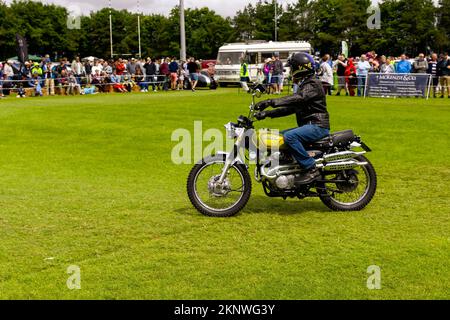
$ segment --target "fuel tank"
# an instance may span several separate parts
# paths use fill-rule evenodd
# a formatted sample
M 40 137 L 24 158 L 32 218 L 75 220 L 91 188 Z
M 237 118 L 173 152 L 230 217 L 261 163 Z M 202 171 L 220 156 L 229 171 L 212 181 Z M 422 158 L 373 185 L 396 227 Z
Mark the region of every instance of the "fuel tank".
M 276 149 L 280 150 L 284 150 L 287 149 L 287 145 L 285 143 L 283 135 L 277 130 L 265 129 L 261 129 L 256 131 L 253 140 L 255 142 L 257 142 L 257 145 L 268 150 Z

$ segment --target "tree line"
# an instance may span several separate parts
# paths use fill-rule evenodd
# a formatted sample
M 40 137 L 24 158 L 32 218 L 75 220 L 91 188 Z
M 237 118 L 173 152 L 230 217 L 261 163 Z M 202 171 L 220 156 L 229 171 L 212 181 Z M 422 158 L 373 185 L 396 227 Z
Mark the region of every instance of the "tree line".
M 380 53 L 398 55 L 405 52 L 411 55 L 432 51 L 438 52 L 450 49 L 450 0 L 440 0 L 436 6 L 432 0 L 384 0 L 379 6 L 381 13 L 381 29 L 368 29 L 367 22 L 370 15 L 366 10 L 371 4 L 370 0 L 300 0 L 286 6 L 278 5 L 278 41 L 302 40 L 311 42 L 315 50 L 325 53 L 339 53 L 341 41 L 347 41 L 352 55 L 374 50 Z M 65 7 L 33 1 L 14 0 L 9 6 L 0 0 L 0 60 L 16 55 L 15 33 L 19 33 L 27 38 L 30 54 L 73 57 L 74 55 L 105 57 L 110 57 L 109 18 L 110 10 L 105 8 L 81 17 L 81 29 L 71 29 L 67 27 L 67 19 L 70 14 Z M 208 8 L 185 9 L 188 54 L 201 58 L 215 58 L 219 47 L 228 42 L 255 40 L 275 40 L 275 5 L 273 1 L 261 0 L 255 4 L 249 4 L 244 8 L 237 11 L 234 17 L 224 18 Z M 141 45 L 143 56 L 178 56 L 180 48 L 179 41 L 179 7 L 174 7 L 168 16 L 157 14 L 141 14 Z M 138 55 L 137 14 L 124 10 L 112 10 L 114 53 Z

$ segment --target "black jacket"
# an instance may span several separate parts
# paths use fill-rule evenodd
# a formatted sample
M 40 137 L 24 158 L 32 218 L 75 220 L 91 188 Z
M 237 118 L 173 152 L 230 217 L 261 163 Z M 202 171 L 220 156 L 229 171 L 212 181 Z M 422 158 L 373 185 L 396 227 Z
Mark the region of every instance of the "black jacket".
M 151 76 L 156 75 L 156 65 L 152 62 L 150 63 L 146 63 L 144 66 L 145 72 L 147 76 Z
M 450 60 L 446 60 L 442 59 L 444 60 L 440 60 L 437 65 L 437 75 L 440 76 L 449 76 L 450 74 L 450 69 L 447 68 L 450 66 Z
M 319 80 L 314 77 L 310 77 L 301 84 L 296 95 L 294 95 L 272 100 L 272 105 L 274 109 L 266 112 L 266 115 L 271 118 L 277 118 L 291 115 L 295 113 L 297 118 L 297 122 L 299 127 L 309 124 L 313 124 L 326 129 L 330 129 L 329 114 L 327 110 L 326 97 L 322 84 Z

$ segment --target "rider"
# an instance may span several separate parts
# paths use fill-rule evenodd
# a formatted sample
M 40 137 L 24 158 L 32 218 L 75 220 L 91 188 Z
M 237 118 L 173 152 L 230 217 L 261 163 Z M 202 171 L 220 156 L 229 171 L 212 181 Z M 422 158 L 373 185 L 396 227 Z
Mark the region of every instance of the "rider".
M 289 58 L 287 66 L 291 68 L 291 72 L 294 82 L 298 82 L 299 86 L 297 93 L 293 95 L 277 99 L 271 99 L 259 102 L 255 107 L 258 112 L 255 116 L 258 120 L 262 120 L 268 117 L 273 118 L 288 116 L 295 113 L 297 118 L 298 127 L 283 132 L 284 139 L 295 159 L 306 172 L 297 182 L 301 184 L 309 184 L 319 179 L 321 175 L 319 171 L 316 167 L 315 161 L 307 152 L 304 147 L 304 144 L 315 142 L 329 135 L 330 129 L 329 113 L 327 112 L 326 97 L 322 84 L 315 76 L 315 62 L 312 56 L 306 53 L 295 53 Z M 265 111 L 270 106 L 274 110 Z

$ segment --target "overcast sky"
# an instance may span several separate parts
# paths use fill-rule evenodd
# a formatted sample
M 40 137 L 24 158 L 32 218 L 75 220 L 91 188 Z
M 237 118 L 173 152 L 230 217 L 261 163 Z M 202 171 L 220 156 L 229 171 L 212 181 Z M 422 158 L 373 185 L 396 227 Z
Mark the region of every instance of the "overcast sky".
M 235 12 L 245 7 L 249 3 L 256 3 L 258 0 L 185 0 L 185 6 L 191 8 L 209 7 L 212 10 L 223 16 L 234 16 Z M 86 14 L 93 10 L 97 10 L 109 6 L 109 0 L 43 0 L 40 2 L 49 3 L 53 3 L 72 8 L 73 5 L 81 8 L 82 13 Z M 161 13 L 167 15 L 173 7 L 179 3 L 179 0 L 139 0 L 141 9 L 145 13 Z M 130 11 L 137 11 L 137 6 L 138 0 L 111 0 L 113 9 L 127 9 Z M 285 4 L 293 2 L 296 0 L 278 0 L 278 4 Z M 6 4 L 12 2 L 12 0 L 6 0 Z

